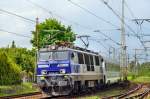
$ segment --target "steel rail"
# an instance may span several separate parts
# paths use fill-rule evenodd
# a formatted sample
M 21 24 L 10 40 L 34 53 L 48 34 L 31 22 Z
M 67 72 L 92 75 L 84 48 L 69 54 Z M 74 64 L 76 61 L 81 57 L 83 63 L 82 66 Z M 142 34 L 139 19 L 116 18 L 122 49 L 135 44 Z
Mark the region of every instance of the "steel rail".
M 21 98 L 26 97 L 24 98 L 31 96 L 43 94 L 40 92 L 34 92 L 32 93 L 21 94 L 17 95 L 5 96 L 0 97 L 0 99 L 10 99 L 17 98 Z
M 139 85 L 135 85 L 137 86 L 135 87 L 132 89 L 133 88 L 129 89 L 130 90 L 125 93 L 120 94 L 106 97 L 101 98 L 104 99 L 110 99 L 115 98 L 119 99 L 127 96 L 135 92 L 141 88 L 142 88 L 142 85 L 141 84 L 137 84 Z

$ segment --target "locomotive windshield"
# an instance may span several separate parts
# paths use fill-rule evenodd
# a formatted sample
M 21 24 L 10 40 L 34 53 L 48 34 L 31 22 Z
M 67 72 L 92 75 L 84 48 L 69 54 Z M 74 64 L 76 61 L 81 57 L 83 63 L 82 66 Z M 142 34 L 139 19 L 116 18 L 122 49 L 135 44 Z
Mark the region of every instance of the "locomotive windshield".
M 67 60 L 68 58 L 68 51 L 53 51 L 49 52 L 40 52 L 39 55 L 39 60 L 47 60 L 45 61 L 52 60 Z

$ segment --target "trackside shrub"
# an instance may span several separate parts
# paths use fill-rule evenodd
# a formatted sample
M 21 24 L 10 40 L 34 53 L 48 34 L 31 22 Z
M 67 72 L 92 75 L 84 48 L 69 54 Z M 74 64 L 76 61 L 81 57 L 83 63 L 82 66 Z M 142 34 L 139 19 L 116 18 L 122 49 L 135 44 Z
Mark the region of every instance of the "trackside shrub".
M 18 64 L 16 64 L 10 59 L 6 53 L 2 51 L 1 53 L 0 51 L 0 85 L 9 85 L 20 84 L 21 82 L 21 75 L 20 77 L 21 68 L 18 68 L 20 67 L 16 65 Z

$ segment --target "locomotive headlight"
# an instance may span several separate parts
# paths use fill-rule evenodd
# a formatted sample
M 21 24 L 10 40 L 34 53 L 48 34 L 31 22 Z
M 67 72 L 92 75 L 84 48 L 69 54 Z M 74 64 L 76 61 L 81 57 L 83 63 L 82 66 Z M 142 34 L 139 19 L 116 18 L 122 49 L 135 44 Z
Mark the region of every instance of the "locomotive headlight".
M 43 70 L 44 71 L 41 71 L 42 76 L 43 75 L 47 74 L 47 71 Z
M 64 69 L 60 69 L 60 73 L 65 74 L 66 72 L 66 70 Z
M 53 45 L 54 46 L 51 46 L 52 51 L 53 50 L 57 47 Z
M 61 67 L 68 67 L 70 65 L 68 64 L 59 64 L 56 66 Z

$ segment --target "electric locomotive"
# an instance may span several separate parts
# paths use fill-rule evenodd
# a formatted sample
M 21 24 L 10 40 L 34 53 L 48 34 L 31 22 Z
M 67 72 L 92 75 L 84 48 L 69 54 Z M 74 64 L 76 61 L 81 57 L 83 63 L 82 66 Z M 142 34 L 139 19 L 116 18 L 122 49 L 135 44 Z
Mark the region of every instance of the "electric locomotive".
M 111 62 L 107 62 L 99 53 L 93 52 L 89 50 L 77 47 L 53 46 L 49 46 L 46 48 L 41 48 L 38 53 L 37 73 L 37 83 L 43 92 L 49 95 L 55 96 L 60 95 L 68 95 L 72 93 L 77 93 L 80 91 L 85 91 L 91 89 L 96 89 L 101 87 L 105 84 L 108 84 L 113 83 L 119 81 L 120 77 L 120 68 L 118 64 L 119 63 Z

